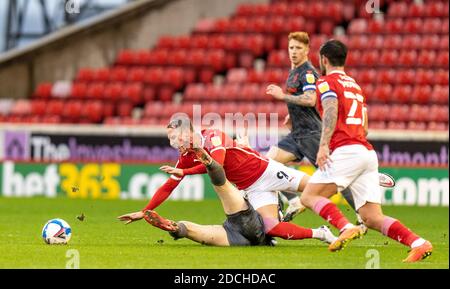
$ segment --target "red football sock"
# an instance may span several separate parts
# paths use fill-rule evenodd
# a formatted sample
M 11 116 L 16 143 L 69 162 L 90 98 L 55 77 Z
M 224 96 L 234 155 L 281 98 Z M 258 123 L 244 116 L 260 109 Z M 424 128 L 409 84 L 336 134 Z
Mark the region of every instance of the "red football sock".
M 341 231 L 346 225 L 351 224 L 348 220 L 337 207 L 336 205 L 332 203 L 329 199 L 323 198 L 317 202 L 314 206 L 313 210 L 328 222 L 335 227 Z
M 395 240 L 411 248 L 411 244 L 416 240 L 421 238 L 411 231 L 401 223 L 397 220 L 389 217 L 386 217 L 383 222 L 382 230 L 382 234 L 387 236 L 394 240 Z
M 274 227 L 269 231 L 266 233 L 270 236 L 275 237 L 279 237 L 284 239 L 295 240 L 310 238 L 312 238 L 312 229 L 302 227 L 291 223 L 285 222 L 280 222 Z

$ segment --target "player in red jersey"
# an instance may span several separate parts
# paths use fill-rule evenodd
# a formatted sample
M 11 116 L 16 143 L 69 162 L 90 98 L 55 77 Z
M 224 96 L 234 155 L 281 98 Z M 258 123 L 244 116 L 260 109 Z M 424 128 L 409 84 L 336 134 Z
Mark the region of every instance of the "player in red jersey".
M 149 203 L 142 211 L 121 216 L 121 220 L 132 222 L 143 218 L 145 210 L 153 210 L 169 197 L 172 192 L 186 175 L 203 174 L 207 172 L 205 166 L 197 160 L 195 153 L 185 148 L 196 147 L 203 148 L 218 164 L 223 166 L 227 179 L 239 189 L 244 191 L 250 204 L 261 216 L 264 222 L 265 232 L 268 236 L 294 240 L 309 238 L 315 238 L 328 243 L 333 242 L 336 238 L 326 226 L 315 229 L 304 228 L 295 224 L 280 221 L 278 217 L 278 191 L 301 192 L 308 181 L 309 176 L 302 172 L 285 166 L 261 155 L 256 151 L 250 148 L 243 148 L 237 145 L 235 141 L 219 130 L 204 129 L 199 133 L 195 132 L 189 119 L 185 118 L 174 117 L 168 126 L 168 135 L 171 145 L 179 149 L 180 157 L 175 167 L 164 166 L 160 169 L 172 175 L 163 186 L 159 188 Z
M 366 138 L 368 126 L 366 101 L 361 89 L 354 79 L 344 73 L 344 66 L 348 48 L 339 40 L 330 40 L 323 44 L 320 50 L 320 64 L 323 76 L 316 82 L 316 90 L 318 97 L 318 109 L 322 117 L 322 132 L 319 150 L 317 154 L 317 164 L 320 169 L 316 171 L 310 179 L 301 197 L 302 203 L 340 230 L 341 234 L 328 248 L 332 251 L 337 251 L 343 248 L 348 242 L 362 236 L 361 227 L 352 225 L 338 208 L 328 199 L 338 191 L 349 187 L 352 192 L 356 208 L 367 227 L 376 230 L 389 237 L 412 248 L 404 262 L 416 262 L 430 255 L 432 251 L 432 244 L 415 234 L 397 220 L 384 215 L 381 208 L 381 194 L 378 184 L 378 161 L 376 153 Z

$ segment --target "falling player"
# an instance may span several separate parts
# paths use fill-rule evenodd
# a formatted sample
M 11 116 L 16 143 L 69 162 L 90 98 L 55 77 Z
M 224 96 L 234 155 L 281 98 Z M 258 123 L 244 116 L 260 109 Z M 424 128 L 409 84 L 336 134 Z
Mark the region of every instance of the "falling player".
M 430 255 L 432 251 L 432 244 L 412 232 L 396 219 L 383 215 L 381 204 L 381 194 L 378 184 L 378 161 L 376 153 L 366 138 L 368 126 L 366 103 L 361 89 L 354 79 L 347 75 L 344 70 L 347 48 L 343 43 L 337 40 L 329 40 L 321 46 L 319 55 L 321 71 L 323 76 L 317 81 L 316 90 L 318 97 L 318 109 L 322 116 L 322 131 L 317 159 L 319 168 L 310 179 L 301 197 L 301 202 L 342 232 L 337 240 L 328 246 L 331 251 L 337 251 L 343 248 L 348 242 L 361 236 L 361 227 L 352 225 L 337 207 L 327 199 L 338 191 L 347 188 L 351 189 L 357 210 L 367 227 L 376 230 L 389 237 L 411 248 L 410 252 L 404 262 L 416 262 Z
M 310 238 L 315 238 L 331 244 L 335 239 L 328 227 L 321 227 L 317 229 L 304 228 L 295 224 L 280 221 L 278 217 L 278 190 L 294 192 L 302 191 L 309 178 L 305 173 L 287 167 L 275 161 L 268 159 L 252 149 L 238 147 L 235 142 L 225 134 L 217 130 L 203 130 L 199 133 L 194 131 L 191 121 L 187 118 L 174 116 L 170 122 L 167 130 L 169 139 L 172 146 L 178 148 L 180 152 L 180 157 L 175 167 L 164 166 L 160 169 L 172 175 L 159 189 L 158 189 L 149 203 L 142 211 L 121 216 L 120 219 L 131 221 L 142 219 L 146 210 L 153 210 L 161 204 L 172 192 L 186 175 L 203 174 L 207 172 L 206 167 L 197 161 L 194 153 L 184 148 L 199 147 L 203 148 L 209 153 L 213 159 L 223 166 L 228 180 L 240 190 L 244 190 L 251 205 L 262 216 L 266 234 L 273 237 L 295 240 Z

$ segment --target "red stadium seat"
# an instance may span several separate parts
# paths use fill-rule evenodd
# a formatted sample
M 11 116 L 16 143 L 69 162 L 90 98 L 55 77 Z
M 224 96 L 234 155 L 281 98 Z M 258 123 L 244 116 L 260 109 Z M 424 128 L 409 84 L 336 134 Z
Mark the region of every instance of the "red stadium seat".
M 225 66 L 226 55 L 224 51 L 223 50 L 215 49 L 216 50 L 211 50 L 207 51 L 205 56 L 204 63 L 207 66 L 212 67 L 215 72 L 220 72 L 224 70 Z
M 145 83 L 155 85 L 161 85 L 164 72 L 164 70 L 160 67 L 152 67 L 147 70 L 144 80 Z
M 396 35 L 396 34 L 394 35 L 389 35 L 385 36 L 383 44 L 383 48 L 386 49 L 399 49 L 402 45 L 402 38 L 400 35 Z M 410 48 L 409 46 L 408 48 Z
M 116 111 L 117 111 L 117 115 L 122 118 L 131 116 L 131 115 L 133 108 L 133 104 L 129 101 L 120 101 L 122 102 L 118 103 Z
M 359 73 L 357 77 L 355 74 L 355 78 L 357 78 L 357 82 L 363 84 L 371 84 L 376 82 L 377 73 L 376 70 L 372 69 L 363 69 L 365 70 L 361 70 L 360 75 Z M 354 74 L 349 74 L 352 75 Z
M 125 86 L 123 92 L 123 97 L 127 100 L 131 101 L 134 104 L 141 104 L 143 99 L 143 87 L 141 83 L 133 83 Z
M 427 130 L 432 131 L 447 131 L 448 129 L 448 125 L 446 123 L 442 122 L 429 122 L 427 128 Z
M 220 100 L 222 96 L 222 92 L 223 86 L 219 85 L 211 84 L 209 84 L 205 86 L 205 93 L 203 97 L 204 99 L 219 100 Z
M 383 50 L 383 51 L 379 57 L 373 56 L 373 63 L 379 62 L 380 65 L 384 66 L 389 67 L 394 65 L 398 59 L 399 56 L 397 51 L 395 50 Z
M 208 18 L 204 19 L 200 19 L 199 22 L 198 20 L 194 29 L 194 33 L 210 33 L 214 31 L 214 23 L 215 23 L 213 19 L 209 19 Z
M 255 83 L 250 83 L 252 84 L 244 84 L 241 89 L 240 94 L 240 99 L 242 99 L 246 101 L 253 101 L 260 100 L 261 98 L 261 96 L 259 94 L 260 88 L 259 90 L 259 85 Z
M 402 19 L 400 18 L 392 18 L 394 19 L 389 19 L 385 22 L 384 29 L 385 33 L 391 34 L 395 34 L 400 33 L 402 32 L 404 28 L 404 24 Z
M 436 84 L 447 85 L 449 84 L 449 70 L 441 69 L 437 69 L 439 70 L 435 71 L 434 83 Z
M 389 5 L 387 16 L 395 18 L 397 17 L 401 17 L 403 18 L 407 16 L 408 14 L 408 4 L 405 2 L 400 2 L 398 3 L 394 2 Z
M 372 19 L 372 20 L 369 21 L 367 28 L 367 33 L 376 34 L 382 33 L 384 30 L 384 25 L 386 24 L 383 22 L 385 21 Z
M 50 98 L 53 85 L 54 84 L 46 82 L 44 83 L 40 83 L 35 90 L 33 96 L 39 98 Z
M 174 92 L 174 91 L 173 87 L 169 86 L 163 86 L 159 88 L 158 93 L 158 98 L 159 100 L 167 102 L 168 101 L 172 101 L 173 96 Z
M 103 97 L 104 95 L 104 99 L 112 101 L 115 101 L 122 98 L 123 94 L 123 84 L 119 82 L 114 82 L 116 83 L 112 83 L 105 85 L 104 92 Z
M 219 35 L 214 35 L 210 37 L 209 41 L 208 48 L 213 49 L 223 49 L 225 48 L 227 44 L 227 40 L 226 36 L 222 34 L 217 34 Z
M 110 70 L 110 81 L 117 81 L 124 82 L 127 80 L 128 76 L 128 69 L 122 66 L 118 66 L 120 67 L 115 67 Z
M 402 28 L 403 33 L 408 34 L 422 33 L 424 23 L 421 18 L 408 18 L 410 19 L 406 19 L 404 24 Z
M 385 103 L 391 102 L 391 99 L 395 97 L 392 93 L 393 89 L 392 85 L 388 84 L 380 84 L 376 86 L 373 92 L 373 99 L 380 102 Z
M 161 36 L 160 38 L 159 36 L 158 42 L 156 46 L 156 48 L 160 48 L 171 49 L 176 47 L 175 42 L 175 38 L 171 36 Z
M 237 7 L 236 11 L 236 15 L 239 16 L 252 16 L 254 13 L 254 5 L 250 4 L 241 4 Z
M 409 106 L 407 105 L 392 105 L 390 110 L 388 116 L 387 115 L 389 121 L 400 122 L 408 121 L 409 119 Z
M 349 51 L 347 55 L 346 64 L 348 67 L 352 67 L 363 66 L 366 64 L 362 64 L 361 58 L 361 53 L 359 50 L 355 50 L 353 51 Z
M 434 74 L 433 70 L 425 69 L 417 69 L 416 72 L 416 83 L 419 84 L 430 84 L 434 83 Z
M 444 3 L 439 1 L 432 2 L 428 3 L 427 4 L 425 7 L 425 12 L 426 16 L 431 17 L 437 18 L 440 17 L 445 17 L 445 8 L 446 10 Z
M 15 101 L 12 106 L 11 109 L 11 114 L 17 116 L 22 116 L 29 115 L 32 111 L 32 106 L 29 100 L 24 99 L 20 99 L 16 101 Z
M 411 99 L 411 103 L 424 104 L 430 103 L 429 102 L 432 95 L 432 87 L 429 85 L 418 85 L 416 86 L 415 86 L 412 92 Z
M 87 84 L 85 83 L 73 83 L 71 89 L 71 91 L 70 96 L 74 98 L 85 98 L 87 95 Z
M 368 50 L 363 53 L 360 61 L 360 65 L 365 66 L 372 67 L 376 66 L 379 61 L 380 57 L 378 50 Z
M 399 69 L 396 71 L 397 81 L 400 84 L 413 84 L 416 82 L 415 75 L 415 70 L 413 69 Z
M 416 51 L 414 50 L 403 50 L 400 54 L 400 55 L 397 61 L 402 66 L 407 67 L 411 67 L 416 65 L 416 63 L 418 56 Z
M 271 14 L 280 16 L 284 16 L 288 14 L 288 10 L 289 8 L 287 4 L 283 2 L 278 2 L 280 3 L 276 3 L 272 4 L 270 8 Z
M 379 35 L 370 35 L 370 37 L 368 37 L 368 40 L 366 44 L 365 48 L 378 49 L 382 49 L 384 44 L 384 40 L 383 36 Z
M 56 99 L 52 99 L 47 102 L 46 110 L 45 114 L 48 115 L 59 115 L 63 111 L 64 103 L 62 100 Z
M 130 82 L 143 82 L 145 77 L 146 71 L 146 69 L 142 68 L 138 67 L 140 68 L 133 68 L 129 70 L 128 79 L 126 79 Z
M 88 102 L 84 104 L 83 109 L 80 116 L 86 118 L 87 122 L 92 123 L 100 123 L 103 119 L 103 111 L 102 102 L 98 101 L 88 101 Z
M 413 3 L 409 5 L 408 16 L 409 17 L 424 17 L 426 13 L 425 6 L 424 4 Z
M 354 35 L 350 37 L 349 38 L 348 45 L 350 50 L 356 49 L 360 50 L 371 46 L 367 46 L 367 42 L 369 41 L 368 37 L 365 35 Z
M 404 103 L 409 103 L 411 99 L 412 90 L 411 86 L 407 85 L 396 85 L 392 93 L 392 97 L 391 101 L 395 102 Z
M 348 33 L 351 34 L 363 34 L 367 32 L 368 26 L 368 21 L 365 19 L 355 19 L 351 21 L 348 28 Z
M 79 81 L 87 82 L 95 80 L 94 79 L 95 70 L 88 68 L 81 68 L 80 70 L 79 68 L 76 78 L 76 80 Z
M 62 111 L 62 115 L 64 119 L 68 122 L 76 123 L 80 121 L 80 118 L 83 110 L 84 110 L 82 101 L 77 100 L 70 100 L 64 103 L 64 107 Z
M 419 55 L 417 59 L 417 62 L 418 66 L 425 67 L 431 67 L 435 66 L 436 54 L 434 51 L 430 50 L 421 50 Z
M 186 88 L 185 92 L 184 93 L 184 100 L 200 100 L 205 94 L 205 86 L 202 84 L 196 83 L 192 83 L 194 84 L 189 84 Z
M 136 64 L 146 66 L 146 65 L 150 65 L 152 62 L 152 60 L 151 51 L 147 50 L 138 50 L 136 54 Z
M 225 33 L 230 31 L 231 23 L 230 19 L 226 18 L 220 18 L 222 19 L 217 19 L 215 23 L 214 24 L 214 31 L 218 33 Z
M 383 70 L 378 70 L 377 79 L 377 83 L 380 84 L 393 84 L 397 83 L 395 70 L 393 69 L 381 69 Z
M 256 4 L 254 7 L 254 15 L 259 16 L 265 16 L 270 15 L 271 11 L 271 6 L 268 4 Z
M 443 50 L 447 50 L 448 52 L 449 48 L 449 36 L 447 32 L 447 35 L 442 35 L 444 36 L 440 37 L 439 49 Z
M 421 39 L 421 45 L 417 46 L 420 47 L 423 49 L 429 49 L 433 50 L 440 46 L 440 37 L 437 35 L 424 35 Z
M 105 85 L 104 83 L 100 82 L 94 82 L 96 83 L 92 83 L 87 87 L 86 96 L 87 98 L 100 99 L 104 97 Z
M 434 67 L 436 67 L 447 68 L 448 70 L 449 64 L 449 52 L 448 50 L 446 51 L 440 51 L 436 58 L 435 62 L 434 63 Z
M 110 75 L 110 69 L 108 68 L 101 68 L 94 71 L 94 75 L 92 81 L 103 82 L 111 81 L 110 80 L 111 76 Z
M 431 103 L 443 104 L 447 104 L 448 106 L 449 98 L 449 87 L 444 85 L 434 85 L 433 88 L 431 95 Z
M 418 47 L 422 47 L 423 43 L 423 38 L 421 37 L 417 34 L 414 34 L 410 35 L 404 35 L 401 44 L 401 48 L 404 49 L 409 49 Z
M 205 35 L 195 35 L 191 37 L 191 41 L 190 46 L 192 48 L 205 49 L 208 47 L 209 41 L 207 36 Z
M 301 17 L 295 16 L 297 17 L 289 17 L 287 21 L 286 28 L 290 31 L 302 31 L 302 30 L 305 26 L 305 20 L 304 18 L 300 16 Z
M 233 68 L 228 71 L 227 76 L 226 78 L 228 83 L 245 83 L 247 80 L 247 70 L 244 68 Z
M 420 27 L 420 31 L 424 34 L 433 33 L 441 33 L 445 31 L 444 28 L 442 26 L 445 24 L 438 18 L 428 18 L 423 21 L 423 25 Z M 448 35 L 448 27 L 446 29 Z
M 30 111 L 31 109 L 31 114 L 37 116 L 41 116 L 45 115 L 46 110 L 47 106 L 47 102 L 44 100 L 32 100 L 30 104 L 31 106 Z
M 137 55 L 135 51 L 134 50 L 126 49 L 121 51 L 120 51 L 117 57 L 116 63 L 120 65 L 132 65 L 136 63 L 137 59 Z

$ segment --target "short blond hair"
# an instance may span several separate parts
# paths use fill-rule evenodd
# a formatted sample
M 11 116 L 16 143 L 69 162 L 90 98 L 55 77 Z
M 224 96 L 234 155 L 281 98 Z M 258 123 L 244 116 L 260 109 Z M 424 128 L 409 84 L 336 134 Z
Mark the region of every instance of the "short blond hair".
M 293 39 L 302 43 L 306 45 L 307 46 L 309 46 L 310 41 L 309 40 L 309 36 L 307 32 L 299 31 L 295 31 L 297 32 L 291 32 L 288 36 L 288 41 L 292 40 Z

